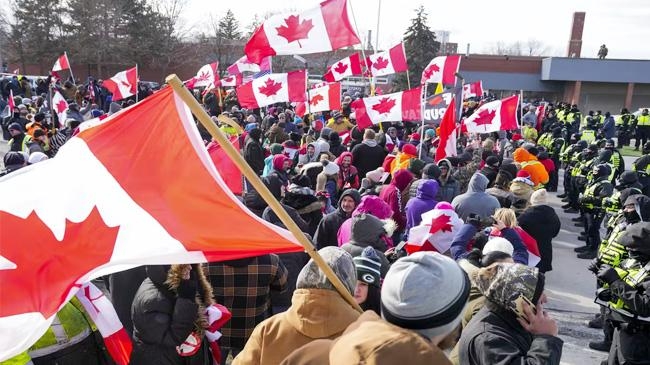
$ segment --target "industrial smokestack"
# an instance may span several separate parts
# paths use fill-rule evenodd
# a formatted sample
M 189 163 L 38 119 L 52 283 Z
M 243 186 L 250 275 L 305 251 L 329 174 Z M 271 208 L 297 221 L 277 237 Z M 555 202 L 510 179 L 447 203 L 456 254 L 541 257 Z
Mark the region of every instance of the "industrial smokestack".
M 580 58 L 581 54 L 582 40 L 586 12 L 574 12 L 569 43 L 567 53 L 567 57 L 576 58 Z

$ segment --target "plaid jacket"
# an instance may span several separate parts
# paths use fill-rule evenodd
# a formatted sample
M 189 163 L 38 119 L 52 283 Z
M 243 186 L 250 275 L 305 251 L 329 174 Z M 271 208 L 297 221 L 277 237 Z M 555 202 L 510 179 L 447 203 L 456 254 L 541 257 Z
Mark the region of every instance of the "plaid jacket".
M 277 255 L 269 254 L 256 257 L 208 264 L 209 279 L 213 287 L 216 301 L 225 306 L 232 312 L 232 318 L 220 330 L 223 336 L 220 341 L 221 346 L 242 349 L 250 336 L 255 326 L 271 315 L 270 290 L 284 291 L 287 283 L 287 270 Z

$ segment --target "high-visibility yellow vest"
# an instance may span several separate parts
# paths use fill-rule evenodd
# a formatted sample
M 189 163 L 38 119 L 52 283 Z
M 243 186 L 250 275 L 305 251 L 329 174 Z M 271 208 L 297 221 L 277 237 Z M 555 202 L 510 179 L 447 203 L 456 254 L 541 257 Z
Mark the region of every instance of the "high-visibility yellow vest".
M 52 323 L 45 333 L 29 350 L 29 355 L 33 358 L 45 356 L 69 347 L 86 339 L 90 334 L 92 330 L 85 316 L 81 310 L 69 302 L 64 305 L 56 314 Z
M 636 259 L 629 258 L 622 261 L 619 266 L 615 268 L 621 279 L 628 285 L 633 288 L 637 288 L 640 284 L 644 282 L 650 273 L 650 262 L 643 267 Z M 650 318 L 644 317 L 638 317 L 620 298 L 615 301 L 610 301 L 608 304 L 611 309 L 627 317 L 631 317 L 644 322 L 650 322 Z
M 31 359 L 27 352 L 24 352 L 20 354 L 7 360 L 0 362 L 0 365 L 27 365 L 32 364 Z
M 565 118 L 565 116 L 566 112 L 562 109 L 563 110 L 559 110 L 556 115 L 558 120 L 564 122 Z
M 600 180 L 586 188 L 584 194 L 584 198 L 594 198 L 596 189 L 602 185 L 606 182 L 608 181 L 604 180 Z M 586 202 L 588 203 L 583 203 L 584 208 L 587 209 L 591 210 L 595 208 L 597 206 L 590 202 Z
M 582 133 L 581 140 L 585 140 L 586 141 L 590 144 L 595 141 L 596 137 L 596 135 L 595 131 L 590 129 L 585 129 L 587 130 L 583 130 Z
M 627 250 L 619 242 L 619 241 L 625 232 L 626 223 L 622 223 L 615 226 L 611 233 L 606 240 L 603 240 L 598 250 L 598 259 L 603 263 L 615 267 L 619 266 L 621 262 L 627 258 Z
M 650 126 L 650 115 L 639 115 L 637 118 L 637 126 Z

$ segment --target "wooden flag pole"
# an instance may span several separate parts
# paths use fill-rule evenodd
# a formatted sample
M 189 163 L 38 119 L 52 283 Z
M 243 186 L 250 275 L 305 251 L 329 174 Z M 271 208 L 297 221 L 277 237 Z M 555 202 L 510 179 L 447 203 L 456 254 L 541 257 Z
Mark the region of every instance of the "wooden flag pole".
M 420 98 L 421 106 L 420 104 L 421 120 L 421 129 L 420 131 L 422 141 L 425 134 L 424 128 L 425 130 L 425 107 L 427 90 L 428 82 L 426 81 L 421 87 L 421 94 Z M 422 159 L 423 152 L 428 154 L 429 151 L 423 151 L 423 143 L 420 143 L 420 147 L 419 158 Z M 407 78 L 408 76 L 408 70 L 407 72 Z
M 228 156 L 237 166 L 242 173 L 287 228 L 294 236 L 304 248 L 306 252 L 315 262 L 344 299 L 354 308 L 361 312 L 362 310 L 355 300 L 351 293 L 346 289 L 340 280 L 319 254 L 314 246 L 307 238 L 278 201 L 273 196 L 256 173 L 252 169 L 223 133 L 214 123 L 206 112 L 183 85 L 181 80 L 173 73 L 166 78 L 167 84 L 171 86 L 179 97 L 181 98 L 198 120 L 221 146 Z

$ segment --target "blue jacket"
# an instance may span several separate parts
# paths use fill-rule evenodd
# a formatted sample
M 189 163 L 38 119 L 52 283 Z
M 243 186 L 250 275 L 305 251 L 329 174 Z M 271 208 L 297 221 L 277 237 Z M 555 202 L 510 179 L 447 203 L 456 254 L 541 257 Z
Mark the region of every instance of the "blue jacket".
M 603 134 L 605 139 L 609 139 L 614 138 L 615 134 L 615 123 L 614 118 L 611 116 L 604 120 L 603 126 L 601 128 Z

